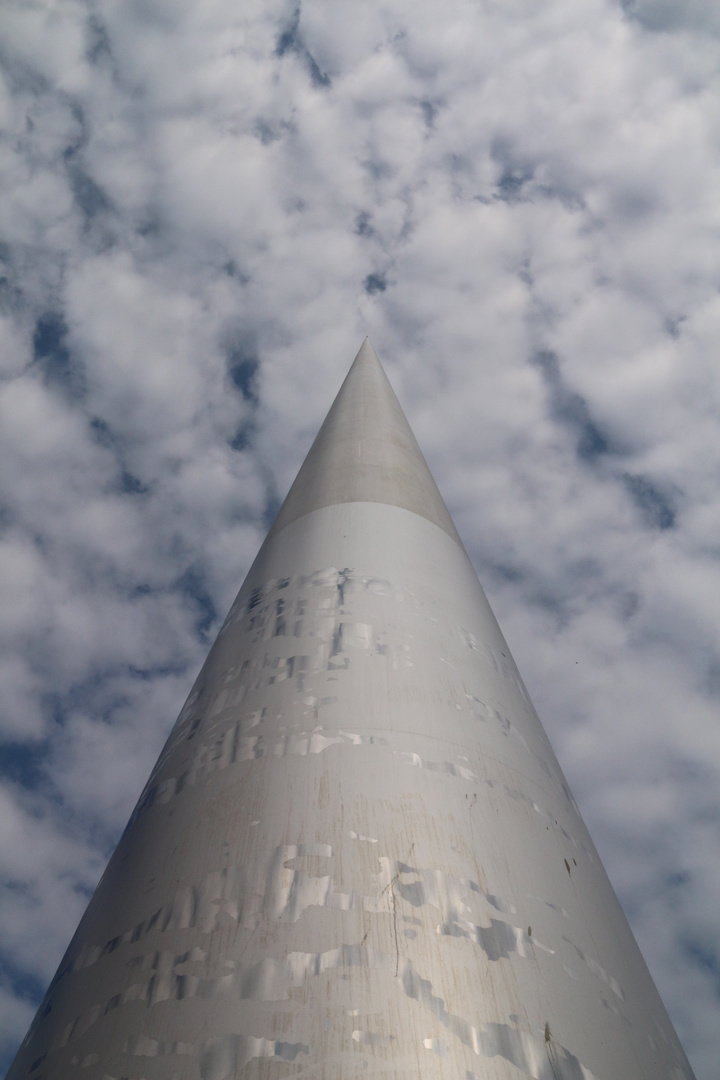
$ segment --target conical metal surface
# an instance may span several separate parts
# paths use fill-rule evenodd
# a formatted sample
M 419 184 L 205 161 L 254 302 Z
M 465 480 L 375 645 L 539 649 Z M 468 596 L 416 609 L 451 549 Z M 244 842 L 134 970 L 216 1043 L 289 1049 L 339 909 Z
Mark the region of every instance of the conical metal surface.
M 432 521 L 460 543 L 460 539 L 424 458 L 370 341 L 366 338 L 279 512 L 267 540 L 298 517 L 323 507 L 349 502 L 378 502 L 405 508 Z
M 377 359 L 366 342 L 234 603 L 13 1067 L 8 1079 L 217 1080 L 268 1078 L 439 1080 L 680 1080 L 693 1076 L 473 569 Z

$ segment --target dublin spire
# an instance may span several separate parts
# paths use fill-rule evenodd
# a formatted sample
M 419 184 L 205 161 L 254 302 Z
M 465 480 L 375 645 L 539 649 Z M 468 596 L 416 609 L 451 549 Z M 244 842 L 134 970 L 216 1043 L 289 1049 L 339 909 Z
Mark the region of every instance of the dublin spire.
M 272 1080 L 293 1076 L 318 1080 L 691 1080 L 692 1073 L 444 503 L 372 347 L 365 341 L 215 642 L 11 1070 L 7 1080 Z

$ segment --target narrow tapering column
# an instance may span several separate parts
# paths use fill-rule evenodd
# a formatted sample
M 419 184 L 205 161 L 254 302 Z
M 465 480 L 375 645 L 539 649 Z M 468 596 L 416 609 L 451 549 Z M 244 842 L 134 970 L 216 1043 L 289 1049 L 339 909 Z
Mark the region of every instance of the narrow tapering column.
M 215 642 L 7 1080 L 229 1080 L 286 1077 L 357 1080 L 688 1080 L 692 1073 L 462 544 L 373 349 L 365 342 Z

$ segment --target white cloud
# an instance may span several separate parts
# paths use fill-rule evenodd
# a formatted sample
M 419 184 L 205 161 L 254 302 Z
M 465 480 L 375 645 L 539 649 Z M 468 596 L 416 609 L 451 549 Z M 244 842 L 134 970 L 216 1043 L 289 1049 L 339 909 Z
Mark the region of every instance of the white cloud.
M 210 640 L 260 542 L 275 500 L 285 492 L 364 333 L 371 333 L 479 571 L 701 1080 L 716 1071 L 720 849 L 711 824 L 720 786 L 717 495 L 719 192 L 717 16 L 709 5 L 655 0 L 467 4 L 374 0 L 372 4 L 226 2 L 46 2 L 3 10 L 2 169 L 0 321 L 1 729 L 7 739 L 0 858 L 6 884 L 0 943 L 11 973 L 0 989 L 7 1053 L 23 1034 L 32 995 L 54 967 Z

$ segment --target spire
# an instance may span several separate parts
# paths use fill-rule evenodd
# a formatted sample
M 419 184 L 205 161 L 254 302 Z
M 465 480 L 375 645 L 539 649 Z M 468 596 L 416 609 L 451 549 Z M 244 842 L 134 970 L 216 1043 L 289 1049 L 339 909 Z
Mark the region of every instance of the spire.
M 6 1080 L 168 1080 L 268 1080 L 294 1076 L 320 1080 L 510 1080 L 693 1080 L 691 1071 L 486 598 L 374 352 L 366 341 L 203 666 Z
M 270 537 L 301 516 L 323 507 L 350 502 L 375 502 L 397 506 L 419 514 L 437 525 L 460 544 L 460 539 L 431 473 L 370 341 L 366 337 L 273 525 Z

